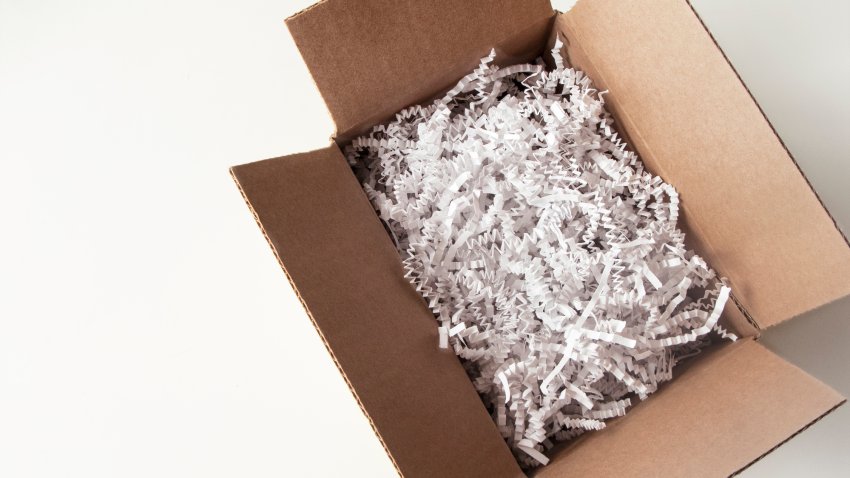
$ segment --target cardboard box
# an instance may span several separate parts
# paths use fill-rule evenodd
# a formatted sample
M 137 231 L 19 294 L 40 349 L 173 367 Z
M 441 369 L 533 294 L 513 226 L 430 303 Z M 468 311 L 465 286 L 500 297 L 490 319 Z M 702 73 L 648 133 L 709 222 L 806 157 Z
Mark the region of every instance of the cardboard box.
M 326 102 L 338 131 L 328 148 L 234 167 L 232 174 L 321 337 L 399 473 L 409 477 L 518 477 L 523 475 L 452 350 L 438 349 L 435 319 L 403 276 L 400 258 L 341 153 L 339 147 L 406 106 L 426 101 L 449 88 L 495 46 L 500 64 L 512 64 L 542 55 L 558 32 L 564 37 L 570 63 L 588 74 L 600 90 L 608 89 L 607 104 L 621 131 L 649 169 L 679 189 L 684 212 L 679 224 L 688 232 L 694 248 L 731 284 L 735 299 L 724 310 L 724 325 L 744 338 L 735 343 L 722 341 L 677 370 L 675 379 L 604 429 L 552 450 L 550 464 L 533 472 L 540 477 L 595 476 L 725 476 L 738 472 L 845 401 L 842 396 L 759 345 L 759 331 L 850 293 L 850 248 L 742 82 L 690 6 L 683 0 L 583 0 L 567 13 L 554 12 L 547 0 L 327 0 L 286 20 L 288 26 Z

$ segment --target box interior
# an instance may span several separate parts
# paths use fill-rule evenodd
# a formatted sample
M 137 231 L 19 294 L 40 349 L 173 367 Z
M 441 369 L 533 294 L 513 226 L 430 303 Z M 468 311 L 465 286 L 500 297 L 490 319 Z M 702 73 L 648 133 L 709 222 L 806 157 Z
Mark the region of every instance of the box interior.
M 632 1 L 584 0 L 566 14 L 554 13 L 547 0 L 351 2 L 328 0 L 286 21 L 337 126 L 336 143 L 322 150 L 238 166 L 231 170 L 260 226 L 344 377 L 399 472 L 408 476 L 523 476 L 452 351 L 438 350 L 435 321 L 422 300 L 402 276 L 400 258 L 339 150 L 353 138 L 406 106 L 426 101 L 449 88 L 495 46 L 500 65 L 529 61 L 547 50 L 557 32 L 563 37 L 570 64 L 588 73 L 598 89 L 607 89 L 606 102 L 620 130 L 650 170 L 675 186 L 683 199 L 681 224 L 695 249 L 731 283 L 735 301 L 727 304 L 722 324 L 744 339 L 736 343 L 722 342 L 676 370 L 678 377 L 602 431 L 591 433 L 551 452 L 552 462 L 534 473 L 540 476 L 569 476 L 573 473 L 692 476 L 735 473 L 844 401 L 840 395 L 755 343 L 758 330 L 850 293 L 850 249 L 744 86 L 687 3 L 674 0 Z

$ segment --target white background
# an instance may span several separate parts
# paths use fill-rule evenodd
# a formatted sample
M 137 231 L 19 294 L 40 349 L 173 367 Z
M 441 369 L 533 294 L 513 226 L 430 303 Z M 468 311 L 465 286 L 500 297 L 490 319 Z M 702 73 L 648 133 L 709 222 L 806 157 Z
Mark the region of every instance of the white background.
M 0 0 L 0 374 L 0 477 L 164 477 L 395 476 L 390 463 L 308 321 L 226 171 L 232 165 L 324 146 L 333 126 L 282 21 L 311 1 L 96 1 Z M 850 226 L 850 95 L 850 7 L 845 1 L 695 0 L 695 5 L 841 225 Z M 767 332 L 763 343 L 850 396 L 850 301 L 846 300 Z M 850 407 L 844 407 L 748 470 L 744 477 L 839 476 L 849 468 Z

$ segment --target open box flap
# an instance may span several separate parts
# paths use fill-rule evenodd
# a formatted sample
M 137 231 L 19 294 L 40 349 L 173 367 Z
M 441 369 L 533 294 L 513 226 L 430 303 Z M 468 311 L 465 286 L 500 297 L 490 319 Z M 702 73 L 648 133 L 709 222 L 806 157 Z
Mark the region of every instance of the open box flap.
M 234 167 L 231 171 L 285 272 L 346 381 L 400 472 L 406 476 L 511 477 L 523 476 L 461 365 L 452 351 L 438 349 L 437 322 L 415 290 L 405 281 L 399 256 L 339 149 L 334 145 L 326 149 Z
M 792 317 L 850 293 L 850 248 L 756 103 L 692 9 L 684 0 L 582 0 L 569 12 L 559 16 L 555 27 L 565 30 L 569 39 L 568 51 L 571 63 L 589 74 L 600 90 L 608 89 L 607 104 L 648 167 L 679 190 L 686 220 L 700 236 L 707 261 L 730 280 L 736 298 L 760 326 L 766 327 Z
M 536 43 L 542 45 L 547 32 L 543 24 L 551 20 L 553 13 L 549 0 L 372 0 L 358 1 L 326 0 L 288 19 L 287 25 L 324 99 L 339 132 L 344 133 L 381 122 L 406 106 L 417 103 L 446 88 L 473 69 L 481 58 L 504 39 L 523 31 L 539 37 Z
M 734 344 L 723 345 L 677 370 L 678 376 L 645 401 L 635 406 L 624 418 L 611 421 L 606 429 L 584 435 L 554 455 L 551 463 L 534 476 L 540 478 L 594 476 L 686 478 L 728 476 L 746 467 L 842 403 L 844 399 L 836 392 L 792 365 L 786 362 L 750 338 Z

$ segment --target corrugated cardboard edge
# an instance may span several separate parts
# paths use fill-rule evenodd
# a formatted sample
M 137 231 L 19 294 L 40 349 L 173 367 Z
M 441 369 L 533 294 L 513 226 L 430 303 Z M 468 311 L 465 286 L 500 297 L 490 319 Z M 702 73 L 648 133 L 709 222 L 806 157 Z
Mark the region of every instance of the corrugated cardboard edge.
M 734 305 L 741 314 L 745 319 L 750 326 L 755 330 L 753 335 L 757 338 L 761 336 L 762 329 L 759 325 L 740 302 L 734 294 L 733 292 L 730 297 Z
M 336 357 L 301 295 L 295 283 L 286 268 L 276 248 L 267 233 L 256 212 L 248 199 L 246 194 L 235 173 L 235 166 L 229 169 L 230 174 L 250 212 L 254 218 L 263 236 L 267 242 L 306 314 L 309 318 L 315 330 L 319 336 L 323 344 L 361 411 L 366 418 L 374 434 L 378 439 L 382 447 L 392 463 L 394 468 L 399 476 L 403 477 L 401 470 L 370 415 L 366 409 Z
M 304 14 L 326 2 L 327 0 L 317 0 L 316 2 L 310 5 L 291 15 L 285 19 L 285 22 Z
M 737 476 L 757 462 L 759 461 L 789 441 L 802 433 L 825 417 L 833 412 L 846 403 L 848 399 L 845 399 L 832 408 L 828 410 L 808 424 L 800 429 L 783 441 L 764 453 L 742 468 L 733 473 L 730 477 Z
M 840 227 L 837 221 L 824 202 L 799 164 L 792 152 L 791 152 L 760 104 L 737 70 L 704 21 L 692 4 L 691 0 L 686 0 L 689 7 L 729 66 L 769 126 L 771 130 L 782 146 L 821 206 L 824 210 L 838 232 L 841 235 L 848 247 L 850 247 L 850 241 L 848 237 Z M 762 327 L 758 325 L 746 309 L 733 297 L 734 301 L 744 315 L 758 330 L 762 330 Z M 781 322 L 765 326 L 769 328 Z M 804 313 L 816 309 L 817 307 L 813 307 Z

